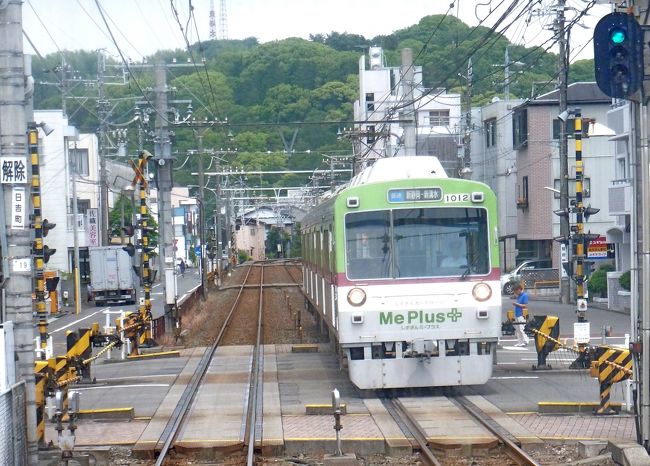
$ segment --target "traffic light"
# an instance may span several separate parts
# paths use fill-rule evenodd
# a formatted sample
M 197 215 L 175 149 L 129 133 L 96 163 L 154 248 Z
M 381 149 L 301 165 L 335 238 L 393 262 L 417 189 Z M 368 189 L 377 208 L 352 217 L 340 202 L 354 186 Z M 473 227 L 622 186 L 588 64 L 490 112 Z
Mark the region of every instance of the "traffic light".
M 123 231 L 125 236 L 129 238 L 133 237 L 135 233 L 135 229 L 133 225 L 126 225 L 122 227 L 122 231 Z M 129 256 L 132 257 L 135 255 L 135 251 L 136 249 L 134 245 L 130 242 L 121 248 L 126 251 Z
M 56 253 L 56 249 L 50 248 L 46 245 L 44 245 L 43 248 L 43 259 L 44 263 L 48 263 L 50 257 Z
M 614 12 L 603 17 L 595 27 L 593 39 L 594 45 L 594 59 L 596 80 L 599 88 L 610 97 L 622 99 L 627 99 L 639 89 L 642 83 L 644 74 L 643 57 L 643 31 L 634 16 L 619 12 Z

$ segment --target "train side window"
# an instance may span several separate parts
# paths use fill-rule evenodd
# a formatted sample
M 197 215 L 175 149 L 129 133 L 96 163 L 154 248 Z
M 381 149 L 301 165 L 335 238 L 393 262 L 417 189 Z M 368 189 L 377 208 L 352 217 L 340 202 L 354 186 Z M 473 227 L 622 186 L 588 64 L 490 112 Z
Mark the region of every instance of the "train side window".
M 372 359 L 383 359 L 383 355 L 384 351 L 383 345 L 377 345 L 373 344 L 372 347 Z
M 349 349 L 350 355 L 350 359 L 353 360 L 364 360 L 364 347 L 352 347 L 350 348 Z

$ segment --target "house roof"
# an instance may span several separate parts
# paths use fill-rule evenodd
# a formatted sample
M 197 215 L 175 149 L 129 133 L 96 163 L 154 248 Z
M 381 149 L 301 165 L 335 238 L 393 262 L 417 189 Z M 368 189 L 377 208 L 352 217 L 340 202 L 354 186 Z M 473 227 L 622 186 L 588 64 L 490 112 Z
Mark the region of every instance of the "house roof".
M 595 82 L 580 82 L 567 85 L 567 105 L 582 103 L 610 103 L 611 99 L 599 89 Z M 535 99 L 527 102 L 525 105 L 557 105 L 559 101 L 559 89 L 541 95 Z

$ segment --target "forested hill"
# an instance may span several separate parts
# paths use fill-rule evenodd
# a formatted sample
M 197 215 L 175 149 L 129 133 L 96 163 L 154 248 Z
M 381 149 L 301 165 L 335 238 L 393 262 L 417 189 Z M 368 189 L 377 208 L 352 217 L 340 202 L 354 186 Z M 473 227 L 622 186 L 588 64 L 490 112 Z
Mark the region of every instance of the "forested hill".
M 538 48 L 528 48 L 510 44 L 508 40 L 484 27 L 470 28 L 455 17 L 434 15 L 422 18 L 418 24 L 370 39 L 347 33 L 314 34 L 307 40 L 293 38 L 260 44 L 256 39 L 212 41 L 192 45 L 191 55 L 196 65 L 168 68 L 168 83 L 177 89 L 171 99 L 192 99 L 195 117 L 227 120 L 232 137 L 228 138 L 228 131 L 210 131 L 204 137 L 205 148 L 237 148 L 237 155 L 228 155 L 232 163 L 253 168 L 314 168 L 322 159 L 313 153 L 349 151 L 349 141 L 337 140 L 336 131 L 345 124 L 318 124 L 325 121 L 346 121 L 351 119 L 353 102 L 358 97 L 358 58 L 371 45 L 383 46 L 387 66 L 399 66 L 402 48 L 412 47 L 415 64 L 422 66 L 425 87 L 442 87 L 461 92 L 465 83 L 458 73 L 465 74 L 470 56 L 473 64 L 473 103 L 478 106 L 503 93 L 503 66 L 506 47 L 511 61 L 524 64 L 512 69 L 511 97 L 530 97 L 534 83 L 536 94 L 552 89 L 556 74 L 556 56 Z M 56 84 L 67 77 L 67 112 L 72 123 L 85 132 L 95 132 L 98 127 L 96 100 L 97 53 L 88 51 L 72 51 L 33 59 L 33 72 L 36 82 L 35 109 L 61 108 L 61 90 Z M 117 124 L 131 120 L 136 100 L 142 100 L 142 92 L 153 87 L 152 69 L 132 66 L 127 85 L 109 84 L 104 88 L 112 110 L 109 120 Z M 178 128 L 174 148 L 178 152 L 179 164 L 184 160 L 186 151 L 196 147 L 196 141 L 190 130 Z M 187 50 L 159 51 L 146 62 L 186 63 L 190 55 Z M 589 60 L 574 64 L 569 75 L 571 82 L 593 80 L 593 62 Z M 107 57 L 106 76 L 121 76 L 119 57 Z M 292 158 L 284 157 L 282 139 L 291 140 L 295 128 L 299 128 Z M 134 154 L 137 147 L 137 129 L 133 128 L 129 135 L 129 153 Z M 273 182 L 287 185 L 300 181 L 289 176 Z M 186 173 L 196 169 L 191 159 L 184 167 Z M 277 123 L 308 122 L 298 127 Z M 121 82 L 118 78 L 106 77 L 105 82 Z M 187 110 L 180 105 L 178 109 L 182 118 Z M 190 179 L 181 172 L 178 179 Z

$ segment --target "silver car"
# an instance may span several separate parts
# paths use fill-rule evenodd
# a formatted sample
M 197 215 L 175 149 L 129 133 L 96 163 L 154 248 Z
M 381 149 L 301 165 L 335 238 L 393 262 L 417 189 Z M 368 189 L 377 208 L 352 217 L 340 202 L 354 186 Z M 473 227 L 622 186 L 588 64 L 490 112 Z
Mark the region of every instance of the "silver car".
M 503 294 L 508 295 L 513 294 L 513 285 L 521 280 L 521 275 L 523 270 L 545 269 L 553 267 L 550 259 L 547 260 L 531 260 L 525 261 L 515 267 L 511 272 L 501 275 L 501 287 Z

